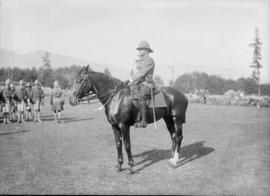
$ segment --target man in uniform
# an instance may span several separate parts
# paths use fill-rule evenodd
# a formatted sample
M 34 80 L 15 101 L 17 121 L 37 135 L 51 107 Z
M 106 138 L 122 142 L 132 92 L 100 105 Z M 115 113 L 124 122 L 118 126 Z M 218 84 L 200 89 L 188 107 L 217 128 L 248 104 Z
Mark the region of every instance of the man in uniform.
M 28 120 L 32 120 L 31 111 L 32 107 L 31 92 L 32 88 L 30 83 L 28 82 L 26 85 L 26 91 L 27 95 L 28 99 L 27 97 L 26 112 L 26 119 Z
M 12 94 L 11 99 L 11 105 L 10 116 L 10 120 L 15 120 L 16 118 L 15 119 L 15 115 L 17 108 L 17 104 L 15 98 L 16 100 L 16 89 L 14 84 L 12 83 L 11 82 L 10 86 Z
M 131 83 L 130 86 L 134 85 L 137 90 L 138 95 L 139 93 L 138 101 L 140 109 L 140 113 L 141 119 L 135 126 L 138 127 L 145 127 L 147 126 L 146 115 L 146 107 L 145 96 L 150 94 L 150 90 L 152 82 L 155 65 L 154 60 L 148 54 L 153 52 L 153 51 L 147 41 L 141 41 L 136 49 L 137 49 L 139 54 L 138 55 L 139 59 L 135 60 L 134 67 L 131 72 L 129 79 L 126 83 Z
M 3 113 L 3 123 L 5 124 L 10 123 L 9 116 L 11 110 L 11 106 L 12 92 L 10 86 L 11 80 L 9 79 L 8 78 L 5 82 L 5 87 L 2 91 L 2 95 L 4 98 L 4 104 L 2 109 Z
M 24 114 L 27 100 L 27 94 L 25 89 L 24 82 L 25 81 L 21 80 L 19 82 L 19 87 L 16 92 L 17 104 L 18 115 L 18 119 L 17 122 L 20 123 L 24 122 L 23 115 Z
M 42 100 L 44 98 L 44 94 L 40 84 L 38 80 L 35 80 L 34 85 L 35 83 L 35 85 L 32 90 L 31 93 L 31 98 L 34 104 L 34 122 L 41 122 L 40 116 L 40 112 L 41 108 Z

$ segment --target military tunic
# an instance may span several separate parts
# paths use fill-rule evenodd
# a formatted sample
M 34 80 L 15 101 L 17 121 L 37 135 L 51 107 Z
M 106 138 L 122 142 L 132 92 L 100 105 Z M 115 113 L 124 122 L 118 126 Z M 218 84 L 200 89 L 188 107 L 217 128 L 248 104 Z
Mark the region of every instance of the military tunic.
M 151 80 L 152 80 L 155 66 L 154 60 L 151 57 L 147 56 L 145 57 L 143 57 L 135 61 L 135 68 L 133 68 L 130 76 L 132 80 L 134 83 L 138 83 L 146 81 L 147 82 Z
M 17 104 L 16 103 L 16 99 L 15 101 L 16 97 L 16 90 L 15 89 L 11 89 L 12 94 L 11 97 L 11 113 L 15 113 L 16 111 Z
M 34 87 L 31 91 L 31 100 L 33 101 L 34 105 L 34 110 L 36 111 L 40 111 L 41 107 L 40 104 L 41 106 L 41 101 L 44 97 L 44 94 L 42 89 L 40 88 Z
M 23 112 L 25 111 L 26 103 L 28 97 L 27 96 L 26 90 L 24 88 L 20 88 L 16 91 L 17 105 L 18 112 Z
M 12 92 L 10 88 L 4 88 L 2 91 L 2 95 L 4 98 L 4 104 L 2 110 L 3 113 L 10 113 L 11 111 L 11 106 Z
M 31 103 L 32 101 L 31 97 L 31 93 L 32 89 L 28 88 L 26 90 L 27 98 L 27 102 L 26 107 L 27 111 L 29 111 L 30 113 L 32 105 Z
M 154 61 L 151 57 L 147 56 L 145 56 L 135 61 L 135 68 L 132 69 L 130 77 L 132 80 L 131 90 L 133 93 L 133 98 L 136 99 L 144 99 L 144 97 L 149 95 L 150 93 L 150 89 L 152 85 L 152 82 L 155 65 Z

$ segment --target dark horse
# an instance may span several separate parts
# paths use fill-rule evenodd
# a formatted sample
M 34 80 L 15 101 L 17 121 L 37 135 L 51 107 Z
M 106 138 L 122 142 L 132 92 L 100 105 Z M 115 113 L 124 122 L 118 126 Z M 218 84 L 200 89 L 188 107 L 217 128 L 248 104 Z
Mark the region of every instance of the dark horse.
M 122 144 L 122 137 L 123 139 L 129 162 L 129 169 L 132 174 L 133 172 L 132 168 L 134 163 L 131 151 L 130 136 L 130 128 L 136 121 L 139 110 L 137 101 L 133 100 L 131 94 L 129 86 L 118 79 L 106 76 L 105 74 L 88 70 L 89 66 L 82 68 L 78 74 L 76 80 L 76 90 L 70 98 L 70 104 L 74 106 L 79 102 L 77 101 L 90 93 L 94 93 L 102 104 L 104 105 L 106 117 L 108 121 L 111 125 L 114 133 L 118 155 L 118 166 L 117 164 L 118 171 L 120 171 L 123 163 Z M 179 155 L 180 148 L 183 137 L 182 130 L 182 124 L 185 123 L 185 115 L 188 103 L 188 101 L 185 95 L 171 87 L 164 87 L 160 89 L 164 96 L 167 107 L 159 108 L 155 108 L 156 121 L 163 118 L 166 124 L 172 139 L 172 150 L 173 158 L 170 159 L 170 163 L 175 166 L 176 166 Z M 153 113 L 152 108 L 147 108 L 147 123 L 153 123 Z

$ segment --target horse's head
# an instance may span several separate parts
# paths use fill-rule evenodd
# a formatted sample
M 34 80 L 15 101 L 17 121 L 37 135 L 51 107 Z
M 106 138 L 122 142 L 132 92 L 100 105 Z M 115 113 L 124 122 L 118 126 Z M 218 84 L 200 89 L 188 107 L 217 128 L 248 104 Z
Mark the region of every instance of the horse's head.
M 89 65 L 86 65 L 88 66 L 82 68 L 78 73 L 76 77 L 75 82 L 73 88 L 74 89 L 75 89 L 73 93 L 70 97 L 69 100 L 70 104 L 74 106 L 78 104 L 79 100 L 88 95 L 92 91 L 92 87 L 91 82 L 89 79 Z M 91 71 L 91 68 L 90 69 Z

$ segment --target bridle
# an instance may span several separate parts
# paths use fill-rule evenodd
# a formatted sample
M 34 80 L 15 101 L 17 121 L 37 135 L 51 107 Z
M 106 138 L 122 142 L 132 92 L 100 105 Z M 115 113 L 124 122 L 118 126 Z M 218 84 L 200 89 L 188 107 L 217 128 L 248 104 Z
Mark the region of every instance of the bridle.
M 87 82 L 88 78 L 88 75 L 86 74 L 81 74 L 83 79 L 82 80 L 80 83 L 80 85 L 75 89 L 75 93 L 73 94 L 78 101 L 81 102 L 79 101 L 89 100 L 93 100 L 97 98 L 94 92 L 90 91 L 89 92 L 89 93 L 85 95 L 81 98 L 78 98 L 79 92 L 83 91 L 82 90 L 83 87 L 84 89 L 85 85 L 89 85 L 88 86 L 91 90 L 92 86 L 88 83 L 90 82 Z
M 89 79 L 89 75 L 87 74 L 82 74 L 82 80 L 80 84 L 76 90 L 74 95 L 77 99 L 79 101 L 89 100 L 93 100 L 98 98 L 101 99 L 105 97 L 109 97 L 103 105 L 105 106 L 111 99 L 121 88 L 117 88 L 120 86 L 121 82 L 119 81 L 118 80 L 112 93 L 107 94 L 100 96 L 97 95 L 97 91 L 95 87 L 90 84 Z M 82 98 L 77 98 L 80 91 L 81 93 L 82 89 L 83 87 L 84 89 L 85 85 L 89 85 L 88 86 L 90 90 L 88 94 L 87 94 Z

